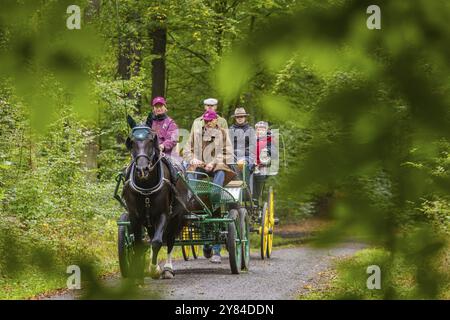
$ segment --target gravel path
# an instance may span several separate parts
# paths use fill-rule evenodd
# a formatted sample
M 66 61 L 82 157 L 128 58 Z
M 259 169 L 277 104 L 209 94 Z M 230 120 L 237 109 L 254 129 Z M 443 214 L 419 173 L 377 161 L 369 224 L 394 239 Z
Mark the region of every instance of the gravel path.
M 146 277 L 142 295 L 150 294 L 150 289 L 161 293 L 164 299 L 200 300 L 207 299 L 230 299 L 234 300 L 273 299 L 295 299 L 302 291 L 305 285 L 313 285 L 318 278 L 317 274 L 329 268 L 334 257 L 342 257 L 352 255 L 365 246 L 361 244 L 353 243 L 345 243 L 337 247 L 329 249 L 317 249 L 306 246 L 291 248 L 278 249 L 273 252 L 273 257 L 268 260 L 261 260 L 257 254 L 252 254 L 251 259 L 250 272 L 232 275 L 229 268 L 229 263 L 226 257 L 222 257 L 222 264 L 218 265 L 212 264 L 202 257 L 197 260 L 183 261 L 173 261 L 176 274 L 175 278 L 170 280 L 154 280 Z M 114 276 L 105 280 L 105 287 L 120 287 L 120 276 Z M 75 299 L 76 295 L 70 291 L 48 297 L 46 299 Z

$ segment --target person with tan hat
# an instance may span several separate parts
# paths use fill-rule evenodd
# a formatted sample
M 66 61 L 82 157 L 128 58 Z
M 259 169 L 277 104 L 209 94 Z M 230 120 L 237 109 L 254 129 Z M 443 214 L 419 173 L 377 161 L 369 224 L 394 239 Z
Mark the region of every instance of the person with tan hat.
M 247 183 L 253 190 L 252 175 L 256 159 L 256 136 L 255 131 L 252 126 L 250 126 L 247 119 L 249 115 L 243 107 L 237 107 L 232 117 L 235 119 L 235 123 L 229 128 L 230 138 L 234 148 L 235 160 L 237 164 L 243 164 L 246 166 L 247 174 Z
M 244 160 L 250 165 L 254 165 L 256 158 L 255 148 L 256 144 L 256 136 L 255 131 L 252 126 L 250 126 L 247 119 L 249 115 L 244 108 L 238 106 L 235 110 L 233 117 L 235 119 L 235 123 L 230 127 L 230 137 L 234 147 L 234 151 L 236 158 L 237 162 Z

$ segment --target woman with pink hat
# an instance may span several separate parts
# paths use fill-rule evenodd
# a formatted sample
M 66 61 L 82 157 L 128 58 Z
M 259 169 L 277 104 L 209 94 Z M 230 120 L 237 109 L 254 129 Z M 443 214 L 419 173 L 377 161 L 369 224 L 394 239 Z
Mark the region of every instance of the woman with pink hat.
M 188 171 L 194 171 L 206 173 L 213 178 L 213 183 L 223 186 L 233 179 L 235 172 L 227 165 L 234 162 L 233 148 L 227 130 L 218 126 L 218 116 L 216 112 L 210 109 L 203 114 L 202 119 L 204 122 L 200 130 L 192 130 L 189 139 L 183 152 L 183 158 L 189 164 Z M 216 263 L 221 263 L 220 250 L 221 245 L 216 245 L 211 248 L 211 246 L 204 246 L 204 254 L 207 258 L 211 257 L 211 262 Z M 186 178 L 190 179 L 201 178 L 194 175 L 196 174 L 188 174 Z M 212 258 L 211 251 L 213 252 Z
M 178 128 L 174 120 L 167 115 L 167 106 L 165 98 L 159 96 L 152 99 L 152 106 L 153 108 L 147 119 L 146 124 L 153 129 L 156 133 L 158 137 L 160 145 L 159 146 L 160 150 L 169 156 L 176 156 L 176 152 L 174 149 L 178 141 Z
M 200 130 L 195 130 L 191 132 L 189 139 L 183 152 L 183 158 L 189 165 L 188 170 L 192 171 L 196 170 L 205 172 L 214 177 L 213 182 L 221 186 L 231 181 L 235 174 L 227 164 L 233 163 L 233 151 L 230 139 L 227 130 L 220 128 L 217 123 L 218 117 L 217 113 L 213 110 L 207 110 L 202 117 L 204 124 Z

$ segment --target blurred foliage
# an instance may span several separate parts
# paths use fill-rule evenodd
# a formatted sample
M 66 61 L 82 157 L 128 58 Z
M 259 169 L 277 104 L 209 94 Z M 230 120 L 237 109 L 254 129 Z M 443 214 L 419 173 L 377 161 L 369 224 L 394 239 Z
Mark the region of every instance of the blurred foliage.
M 416 280 L 418 273 L 423 273 L 419 266 L 412 265 L 405 260 L 402 256 L 394 256 L 388 251 L 382 248 L 363 249 L 353 256 L 335 262 L 336 271 L 323 274 L 327 283 L 322 283 L 317 287 L 299 296 L 299 299 L 315 300 L 334 299 L 381 299 L 385 298 L 410 299 L 426 299 L 432 296 L 438 299 L 449 300 L 450 279 L 447 277 L 435 287 L 429 287 L 425 284 L 425 291 L 422 282 L 426 283 L 430 280 L 425 277 L 421 279 L 420 282 Z M 367 290 L 366 281 L 369 274 L 365 271 L 369 265 L 379 265 L 381 270 L 387 270 L 381 273 L 381 286 L 382 290 Z M 427 274 L 432 277 L 435 272 L 446 272 L 444 268 L 449 251 L 447 246 L 446 255 L 442 254 L 434 257 L 431 263 L 432 267 Z M 393 297 L 389 295 L 396 293 Z M 426 292 L 431 289 L 433 292 Z
M 382 30 L 367 30 L 366 25 L 368 1 L 223 0 L 117 1 L 59 1 L 3 0 L 0 15 L 0 219 L 2 253 L 14 245 L 27 253 L 22 257 L 11 252 L 0 263 L 0 288 L 7 288 L 16 276 L 14 270 L 32 273 L 34 266 L 45 273 L 46 258 L 33 260 L 33 252 L 41 252 L 59 266 L 70 264 L 79 253 L 99 267 L 100 274 L 115 264 L 115 221 L 121 210 L 111 198 L 114 176 L 129 159 L 123 143 L 128 132 L 124 115 L 131 114 L 142 122 L 150 111 L 152 44 L 150 33 L 157 27 L 167 28 L 167 93 L 169 114 L 181 128 L 189 129 L 193 120 L 203 112 L 202 99 L 213 96 L 219 99 L 219 113 L 228 120 L 236 105 L 244 106 L 251 115 L 250 122 L 265 120 L 281 131 L 286 163 L 278 176 L 269 180 L 276 191 L 276 211 L 283 224 L 316 214 L 329 214 L 335 223 L 318 241 L 323 245 L 334 244 L 348 236 L 362 238 L 385 249 L 380 264 L 389 268 L 400 260 L 411 273 L 414 290 L 405 295 L 393 285 L 377 294 L 377 298 L 442 298 L 440 283 L 449 269 L 436 269 L 434 265 L 448 238 L 450 191 L 449 168 L 450 30 L 447 26 L 450 7 L 448 1 L 381 1 Z M 66 24 L 68 4 L 79 4 L 83 10 L 81 30 L 67 30 Z M 119 70 L 120 61 L 127 61 L 125 73 Z M 354 291 L 352 297 L 365 297 Z M 109 293 L 100 288 L 101 297 Z M 10 241 L 21 238 L 17 244 Z
M 429 228 L 430 216 L 440 231 L 448 227 L 448 215 L 436 201 L 447 199 L 450 188 L 448 167 L 449 107 L 449 65 L 448 60 L 450 34 L 445 17 L 450 11 L 449 5 L 444 1 L 429 2 L 419 1 L 414 3 L 403 1 L 378 3 L 382 10 L 383 27 L 379 32 L 365 28 L 365 9 L 371 4 L 367 1 L 329 1 L 321 4 L 310 3 L 286 16 L 267 19 L 264 25 L 246 41 L 237 45 L 229 61 L 236 65 L 252 60 L 255 65 L 264 65 L 270 70 L 293 73 L 293 69 L 308 65 L 321 88 L 312 109 L 289 101 L 298 96 L 291 91 L 274 96 L 261 94 L 262 105 L 282 123 L 289 118 L 299 120 L 292 124 L 294 128 L 311 130 L 312 139 L 307 141 L 308 147 L 299 141 L 288 145 L 299 161 L 278 187 L 278 194 L 285 196 L 307 193 L 319 187 L 331 189 L 335 195 L 331 211 L 335 224 L 324 232 L 318 244 L 334 244 L 348 236 L 359 236 L 374 244 L 381 245 L 394 256 L 400 256 L 408 266 L 415 266 L 414 282 L 417 286 L 416 297 L 434 298 L 438 296 L 439 284 L 445 275 L 441 272 L 432 272 L 431 263 L 444 246 L 446 239 L 435 236 L 435 229 Z M 238 94 L 249 84 L 242 82 L 238 88 L 232 83 L 233 77 L 221 73 L 221 84 L 229 83 L 221 92 L 229 97 Z M 380 296 L 386 298 L 401 298 L 394 288 L 385 288 Z M 238 79 L 250 79 L 253 68 L 248 65 Z M 278 83 L 288 77 L 280 73 L 277 78 Z M 276 82 L 275 90 L 281 86 Z

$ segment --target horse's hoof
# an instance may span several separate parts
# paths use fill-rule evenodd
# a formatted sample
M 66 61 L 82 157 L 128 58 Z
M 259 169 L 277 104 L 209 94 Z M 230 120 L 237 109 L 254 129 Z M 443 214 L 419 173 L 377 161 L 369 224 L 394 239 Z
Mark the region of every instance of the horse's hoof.
M 174 277 L 174 273 L 172 269 L 166 268 L 165 268 L 163 272 L 162 277 L 164 279 L 173 279 Z

